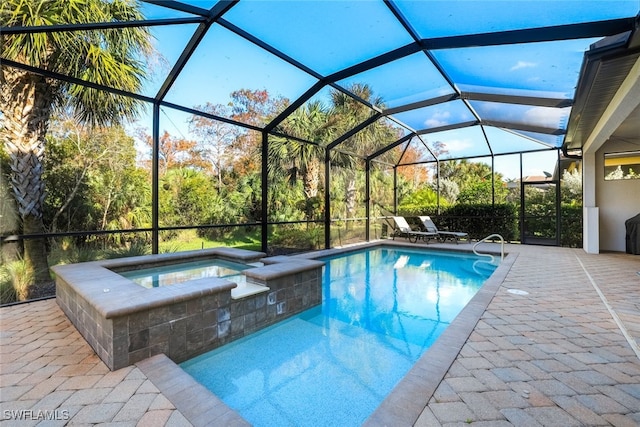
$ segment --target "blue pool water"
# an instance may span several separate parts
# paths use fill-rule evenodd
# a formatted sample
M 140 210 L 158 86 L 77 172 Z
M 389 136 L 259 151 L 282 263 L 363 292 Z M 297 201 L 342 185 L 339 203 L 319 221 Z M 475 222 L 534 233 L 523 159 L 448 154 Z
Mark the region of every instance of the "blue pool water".
M 451 253 L 382 247 L 358 251 L 324 259 L 323 304 L 270 327 L 181 364 L 182 368 L 255 426 L 358 426 L 367 418 L 476 293 L 495 268 L 477 257 Z
M 220 259 L 205 259 L 203 260 L 193 261 L 181 263 L 120 272 L 119 274 L 144 287 L 150 288 L 164 286 L 169 286 L 174 284 L 206 277 L 222 277 L 236 282 L 245 278 L 240 272 L 252 266 Z

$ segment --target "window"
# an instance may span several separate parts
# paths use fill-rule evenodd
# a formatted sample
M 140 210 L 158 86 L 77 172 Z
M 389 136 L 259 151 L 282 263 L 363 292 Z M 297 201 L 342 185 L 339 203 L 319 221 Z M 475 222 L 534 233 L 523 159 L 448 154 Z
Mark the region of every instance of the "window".
M 625 151 L 627 152 L 609 153 L 604 153 L 604 180 L 611 180 L 640 179 L 640 151 Z

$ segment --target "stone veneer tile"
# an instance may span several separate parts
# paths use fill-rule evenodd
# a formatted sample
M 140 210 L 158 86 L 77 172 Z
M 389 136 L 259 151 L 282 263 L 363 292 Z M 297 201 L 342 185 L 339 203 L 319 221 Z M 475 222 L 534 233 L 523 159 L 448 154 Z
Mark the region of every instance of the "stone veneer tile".
M 219 292 L 207 294 L 182 284 L 164 288 L 161 294 L 170 299 L 170 303 L 164 306 L 157 306 L 159 293 L 136 287 L 127 288 L 130 292 L 126 305 L 110 312 L 105 307 L 121 302 L 122 296 L 117 293 L 118 283 L 109 283 L 110 292 L 102 292 L 105 285 L 95 286 L 87 284 L 82 294 L 100 300 L 100 305 L 94 306 L 59 277 L 57 283 L 59 291 L 58 303 L 73 321 L 77 329 L 82 333 L 101 359 L 112 369 L 117 369 L 159 353 L 165 353 L 178 362 L 218 346 L 318 304 L 321 299 L 321 261 L 303 261 L 273 264 L 264 277 L 248 277 L 248 283 L 256 282 L 274 289 L 268 294 L 260 294 L 232 300 L 229 283 L 225 281 Z M 77 268 L 73 271 L 88 280 L 96 281 L 100 274 L 94 273 L 87 276 Z

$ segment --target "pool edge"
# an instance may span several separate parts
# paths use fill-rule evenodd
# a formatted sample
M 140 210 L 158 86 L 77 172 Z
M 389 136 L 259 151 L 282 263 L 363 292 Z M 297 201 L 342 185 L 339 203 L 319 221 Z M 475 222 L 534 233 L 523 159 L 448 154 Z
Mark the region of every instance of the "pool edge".
M 435 342 L 423 355 L 383 401 L 365 421 L 362 426 L 413 426 L 418 419 L 491 301 L 501 286 L 519 253 L 509 253 L 476 294 Z M 163 355 L 157 355 L 136 364 L 154 384 L 194 427 L 209 426 L 213 419 L 227 425 L 241 426 L 250 425 L 240 414 L 228 406 L 218 397 L 199 383 L 178 365 Z M 341 248 L 337 250 L 321 251 L 322 255 L 311 256 L 309 252 L 302 256 L 312 258 L 350 251 L 360 248 L 381 245 L 379 241 L 357 247 Z M 194 388 L 178 386 L 179 393 L 171 385 L 176 383 L 183 384 L 195 384 Z M 420 247 L 394 241 L 393 246 Z M 469 252 L 462 248 L 448 249 L 458 252 Z M 172 382 L 163 380 L 169 372 Z M 434 245 L 429 248 L 440 250 L 444 249 Z M 210 418 L 214 414 L 222 418 Z
M 517 253 L 510 253 L 505 258 L 476 294 L 435 342 L 420 358 L 416 363 L 363 424 L 363 426 L 400 426 L 404 425 L 413 426 L 430 400 L 480 319 L 507 276 L 518 255 Z

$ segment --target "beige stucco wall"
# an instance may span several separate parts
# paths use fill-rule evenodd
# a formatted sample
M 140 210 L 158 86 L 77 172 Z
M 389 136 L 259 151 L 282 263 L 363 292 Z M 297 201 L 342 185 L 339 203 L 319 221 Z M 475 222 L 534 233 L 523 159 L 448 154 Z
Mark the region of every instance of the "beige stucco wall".
M 599 242 L 601 251 L 625 251 L 625 237 L 626 231 L 624 221 L 640 213 L 640 179 L 607 181 L 604 180 L 604 154 L 608 153 L 635 150 L 640 150 L 637 140 L 635 144 L 625 141 L 618 141 L 608 140 L 596 153 L 595 159 L 596 169 L 596 203 L 599 208 Z

